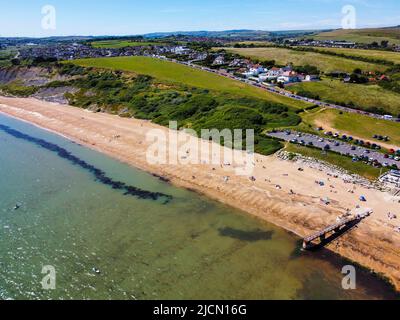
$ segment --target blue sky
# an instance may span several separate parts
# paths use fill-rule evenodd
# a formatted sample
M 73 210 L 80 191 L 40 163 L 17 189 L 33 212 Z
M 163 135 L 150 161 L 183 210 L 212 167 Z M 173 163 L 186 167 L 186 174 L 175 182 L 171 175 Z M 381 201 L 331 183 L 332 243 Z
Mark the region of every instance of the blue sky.
M 67 35 L 129 35 L 163 31 L 221 30 L 234 29 L 283 30 L 306 29 L 339 28 L 343 17 L 341 12 L 344 5 L 353 5 L 357 11 L 357 27 L 367 27 L 400 25 L 400 0 L 394 0 L 213 0 L 162 0 L 32 0 L 0 0 L 2 10 L 0 22 L 0 36 L 44 36 Z M 53 5 L 56 10 L 56 30 L 43 30 L 41 22 L 43 17 L 41 10 L 44 5 Z

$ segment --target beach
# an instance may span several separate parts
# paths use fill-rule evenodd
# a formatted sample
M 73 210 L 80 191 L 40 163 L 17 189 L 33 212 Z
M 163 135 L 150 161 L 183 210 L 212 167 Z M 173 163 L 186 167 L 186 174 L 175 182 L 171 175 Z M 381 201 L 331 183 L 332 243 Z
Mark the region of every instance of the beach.
M 395 228 L 400 226 L 398 219 L 389 220 L 387 216 L 389 212 L 400 216 L 400 207 L 399 200 L 388 193 L 364 186 L 351 184 L 323 170 L 304 165 L 300 172 L 298 163 L 283 160 L 275 156 L 255 155 L 255 169 L 251 176 L 238 176 L 234 167 L 223 162 L 218 165 L 205 163 L 194 165 L 170 164 L 160 165 L 152 164 L 147 161 L 146 154 L 151 143 L 146 140 L 146 134 L 152 130 L 159 130 L 168 134 L 169 129 L 144 120 L 130 119 L 103 113 L 95 113 L 69 106 L 50 103 L 34 99 L 12 98 L 0 97 L 0 112 L 59 134 L 69 139 L 115 158 L 123 162 L 168 180 L 175 185 L 195 191 L 236 208 L 304 237 L 335 222 L 337 217 L 345 213 L 347 209 L 354 210 L 357 205 L 373 211 L 372 215 L 361 223 L 358 227 L 331 244 L 327 248 L 361 265 L 385 276 L 400 290 L 400 234 L 395 232 Z M 330 198 L 329 206 L 321 202 L 323 198 Z M 359 196 L 365 196 L 367 202 L 363 203 L 359 201 Z M 315 181 L 324 181 L 324 186 L 319 185 Z

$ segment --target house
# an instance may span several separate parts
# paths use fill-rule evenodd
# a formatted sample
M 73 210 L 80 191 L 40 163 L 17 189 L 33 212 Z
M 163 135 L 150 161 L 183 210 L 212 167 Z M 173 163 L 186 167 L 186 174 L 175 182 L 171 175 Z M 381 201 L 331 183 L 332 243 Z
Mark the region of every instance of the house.
M 231 67 L 240 67 L 244 65 L 244 63 L 241 59 L 237 59 L 237 58 L 233 60 L 229 65 Z
M 182 55 L 188 53 L 190 50 L 189 49 L 182 46 L 176 46 L 171 49 L 171 52 L 178 55 Z
M 279 82 L 287 83 L 291 83 L 300 82 L 300 81 L 299 77 L 297 73 L 292 71 L 287 71 L 277 78 L 278 83 Z
M 267 73 L 268 77 L 272 77 L 276 78 L 282 75 L 283 71 L 284 70 L 274 67 L 270 69 Z
M 302 73 L 300 75 L 300 72 L 297 76 L 299 81 L 301 81 L 299 82 L 305 81 L 306 77 L 306 75 Z
M 379 77 L 379 80 L 382 81 L 390 81 L 389 77 L 385 76 L 387 75 L 383 75 Z
M 249 72 L 253 74 L 254 76 L 258 76 L 260 73 L 264 73 L 265 71 L 265 69 L 260 65 L 254 65 L 250 68 Z
M 225 57 L 222 55 L 218 56 L 217 56 L 213 63 L 213 65 L 221 65 L 225 64 Z
M 193 53 L 189 55 L 189 59 L 192 59 L 192 62 L 199 61 L 205 61 L 203 60 L 207 59 L 208 55 L 207 53 L 199 53 L 195 52 L 197 53 Z
M 270 79 L 269 78 L 269 77 L 267 73 L 261 73 L 260 75 L 259 73 L 258 80 L 260 82 L 264 82 Z
M 246 71 L 241 74 L 247 78 L 252 77 L 256 77 L 260 75 L 260 74 L 264 74 L 267 69 L 264 68 L 260 65 L 248 65 L 248 67 L 247 71 Z

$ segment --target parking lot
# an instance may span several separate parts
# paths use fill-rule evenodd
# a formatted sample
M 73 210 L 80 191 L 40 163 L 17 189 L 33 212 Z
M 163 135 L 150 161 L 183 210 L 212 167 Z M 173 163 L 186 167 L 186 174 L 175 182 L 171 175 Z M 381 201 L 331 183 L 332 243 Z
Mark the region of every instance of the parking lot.
M 295 132 L 297 131 L 278 131 L 276 132 L 271 132 L 267 134 L 269 136 L 301 145 L 318 148 L 322 150 L 333 151 L 343 155 L 353 157 L 353 161 L 367 161 L 371 163 L 378 163 L 386 167 L 395 166 L 400 167 L 400 160 L 386 158 L 383 153 L 362 147 L 353 145 L 349 143 L 340 141 L 333 139 L 322 138 L 322 137 L 310 134 Z

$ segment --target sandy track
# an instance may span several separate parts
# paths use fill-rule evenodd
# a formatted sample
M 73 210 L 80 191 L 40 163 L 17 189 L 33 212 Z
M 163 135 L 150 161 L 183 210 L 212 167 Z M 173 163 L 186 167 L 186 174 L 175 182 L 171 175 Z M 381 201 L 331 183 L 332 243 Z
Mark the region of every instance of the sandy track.
M 7 114 L 60 134 L 68 138 L 139 168 L 167 178 L 176 185 L 189 188 L 275 224 L 295 233 L 300 236 L 305 236 L 334 222 L 339 214 L 344 213 L 346 209 L 355 209 L 356 205 L 366 206 L 374 211 L 373 215 L 362 223 L 357 229 L 346 235 L 337 242 L 330 244 L 328 248 L 377 272 L 385 274 L 400 291 L 400 236 L 393 228 L 400 226 L 400 219 L 389 221 L 386 213 L 391 212 L 400 217 L 400 201 L 389 194 L 359 186 L 349 185 L 342 180 L 329 177 L 326 172 L 306 167 L 303 172 L 298 171 L 298 164 L 281 160 L 274 156 L 269 157 L 256 155 L 254 176 L 257 181 L 251 181 L 248 177 L 236 175 L 233 166 L 200 164 L 196 165 L 150 165 L 146 159 L 146 153 L 150 142 L 145 141 L 148 130 L 157 129 L 167 133 L 169 129 L 141 120 L 121 118 L 113 115 L 88 112 L 84 110 L 68 106 L 54 104 L 33 99 L 11 98 L 0 97 L 0 112 Z M 332 204 L 328 206 L 322 204 L 321 199 L 326 197 L 332 200 Z M 366 204 L 359 203 L 359 195 L 365 195 L 368 201 Z M 325 181 L 325 187 L 318 186 L 315 181 Z M 355 192 L 349 194 L 349 188 Z

